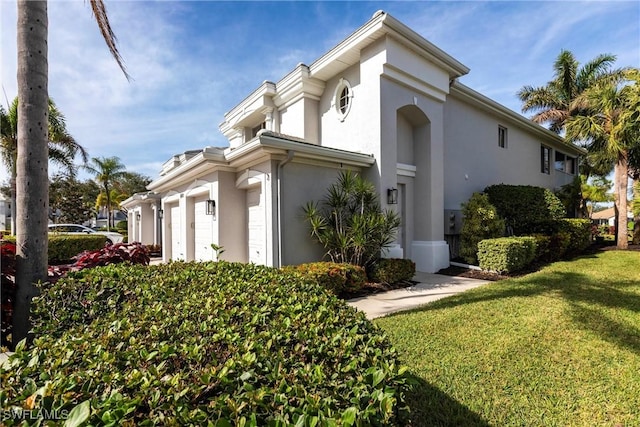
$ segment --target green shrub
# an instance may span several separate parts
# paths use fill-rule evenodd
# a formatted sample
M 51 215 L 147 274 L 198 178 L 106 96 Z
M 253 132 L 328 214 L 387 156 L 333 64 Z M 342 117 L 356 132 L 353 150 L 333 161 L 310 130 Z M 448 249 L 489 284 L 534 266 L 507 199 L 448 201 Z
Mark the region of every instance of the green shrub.
M 404 396 L 408 379 L 396 353 L 383 333 L 359 313 L 312 282 L 298 275 L 251 264 L 171 262 L 149 267 L 122 265 L 85 270 L 62 279 L 54 286 L 46 286 L 34 301 L 35 340 L 30 350 L 19 344 L 15 354 L 0 370 L 0 409 L 7 411 L 28 404 L 33 411 L 57 411 L 79 416 L 74 425 L 261 425 L 406 425 Z M 18 421 L 4 419 L 5 426 L 18 425 Z
M 553 227 L 555 221 L 564 217 L 566 213 L 563 204 L 554 193 L 545 188 L 532 186 L 499 184 L 487 187 L 485 191 L 491 204 L 494 205 L 500 217 L 504 219 L 507 226 L 511 228 L 515 235 L 525 235 L 537 233 L 550 234 L 549 227 Z
M 372 267 L 369 272 L 369 279 L 374 282 L 383 283 L 397 283 L 410 280 L 414 277 L 416 270 L 415 262 L 408 259 L 386 258 L 378 260 Z
M 62 262 L 67 262 L 77 255 L 85 251 L 91 251 L 98 250 L 104 247 L 107 239 L 105 235 L 88 235 L 84 236 L 70 235 L 59 235 L 49 235 L 48 258 L 51 263 Z
M 362 288 L 366 282 L 367 278 L 365 271 L 362 267 L 346 263 L 319 262 L 291 266 L 285 268 L 302 274 L 324 288 L 337 295 L 343 292 L 350 291 L 355 291 Z
M 121 220 L 123 221 L 119 221 L 115 226 L 115 227 L 118 232 L 125 232 L 125 234 L 128 230 L 128 221 L 126 220 Z
M 591 233 L 592 225 L 590 219 L 562 219 L 560 222 L 560 229 L 569 235 L 569 242 L 567 248 L 567 252 L 572 255 L 581 253 L 591 245 Z
M 85 251 L 91 251 L 100 249 L 104 247 L 106 242 L 106 236 L 97 234 L 87 235 L 53 234 L 49 234 L 48 239 L 48 264 L 56 264 L 69 262 L 75 256 Z M 15 236 L 6 236 L 4 239 L 15 243 Z
M 532 236 L 536 242 L 536 252 L 535 259 L 544 263 L 553 262 L 564 258 L 570 243 L 570 234 L 563 232 L 557 232 L 550 235 L 537 234 Z
M 498 215 L 495 207 L 490 203 L 486 194 L 478 193 L 474 193 L 467 203 L 462 205 L 463 225 L 462 224 L 460 247 L 460 255 L 470 264 L 476 265 L 478 261 L 477 255 L 479 242 L 486 239 L 496 238 L 503 236 L 505 227 L 504 222 Z
M 499 273 L 508 273 L 517 271 L 522 269 L 528 265 L 535 259 L 536 253 L 536 241 L 534 237 L 527 236 L 523 237 L 511 237 L 483 240 L 478 245 L 478 254 L 479 266 L 484 270 L 491 271 L 495 271 Z

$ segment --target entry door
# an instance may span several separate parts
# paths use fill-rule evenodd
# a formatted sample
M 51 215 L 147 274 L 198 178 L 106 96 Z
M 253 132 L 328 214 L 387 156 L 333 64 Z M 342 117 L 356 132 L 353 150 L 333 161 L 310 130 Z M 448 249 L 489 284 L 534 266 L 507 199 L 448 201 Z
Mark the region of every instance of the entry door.
M 181 237 L 182 221 L 179 205 L 171 206 L 171 248 L 172 250 L 171 255 L 171 259 L 176 260 L 180 259 L 184 259 L 184 255 L 182 247 Z
M 266 226 L 266 220 L 264 204 L 262 200 L 262 192 L 260 187 L 247 189 L 246 199 L 248 215 L 248 260 L 252 263 L 266 265 L 266 238 L 265 234 Z
M 195 200 L 194 207 L 194 256 L 195 260 L 205 261 L 209 261 L 213 259 L 213 250 L 210 245 L 213 243 L 212 235 L 213 215 L 206 215 L 206 209 L 207 197 L 202 197 Z

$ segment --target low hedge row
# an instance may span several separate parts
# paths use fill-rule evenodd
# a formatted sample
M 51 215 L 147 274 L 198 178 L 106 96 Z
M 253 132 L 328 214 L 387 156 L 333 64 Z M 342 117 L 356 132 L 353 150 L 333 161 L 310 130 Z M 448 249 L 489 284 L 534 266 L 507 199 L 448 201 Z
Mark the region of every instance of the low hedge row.
M 406 425 L 404 395 L 408 387 L 407 376 L 387 338 L 365 317 L 309 280 L 297 275 L 260 266 L 219 262 L 215 263 L 171 263 L 147 267 L 123 265 L 102 267 L 70 274 L 52 286 L 46 286 L 34 301 L 35 340 L 30 350 L 19 345 L 14 356 L 0 370 L 0 408 L 4 411 L 68 414 L 74 425 L 215 425 L 223 426 Z M 16 419 L 2 419 L 7 427 L 21 423 Z
M 369 279 L 374 282 L 385 283 L 396 283 L 410 280 L 414 277 L 416 270 L 415 262 L 407 259 L 388 258 L 390 259 L 380 259 L 375 263 L 369 272 Z
M 368 279 L 365 271 L 362 267 L 346 263 L 322 262 L 315 262 L 285 267 L 286 271 L 294 271 L 303 275 L 317 283 L 322 287 L 337 295 L 346 292 L 355 291 L 363 287 Z
M 86 235 L 50 234 L 48 237 L 48 260 L 49 264 L 54 264 L 68 262 L 77 255 L 85 251 L 91 251 L 98 250 L 104 247 L 106 242 L 106 236 L 96 234 Z M 5 236 L 3 240 L 15 243 L 15 236 Z
M 478 245 L 478 255 L 479 265 L 483 270 L 494 271 L 500 273 L 508 273 L 520 270 L 527 266 L 535 259 L 536 253 L 536 243 L 535 238 L 528 236 L 524 237 L 512 237 L 482 240 Z

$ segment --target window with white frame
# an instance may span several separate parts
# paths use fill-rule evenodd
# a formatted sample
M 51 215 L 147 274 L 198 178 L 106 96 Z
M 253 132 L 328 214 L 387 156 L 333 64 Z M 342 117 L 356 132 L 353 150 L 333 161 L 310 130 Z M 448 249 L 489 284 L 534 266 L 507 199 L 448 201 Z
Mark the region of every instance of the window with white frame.
M 550 174 L 550 164 L 551 152 L 551 148 L 550 148 L 543 145 L 541 147 L 541 173 L 548 174 Z
M 499 125 L 498 128 L 498 146 L 501 148 L 507 148 L 507 128 Z
M 252 129 L 251 134 L 251 138 L 252 138 L 256 137 L 259 131 L 263 129 L 266 129 L 266 122 L 262 122 L 262 123 Z
M 344 121 L 349 112 L 351 108 L 352 103 L 353 93 L 350 83 L 342 77 L 339 81 L 334 94 L 334 100 L 333 102 L 340 121 Z
M 556 170 L 561 171 L 568 174 L 575 174 L 576 166 L 576 159 L 570 156 L 556 150 L 555 155 L 555 161 L 554 165 Z

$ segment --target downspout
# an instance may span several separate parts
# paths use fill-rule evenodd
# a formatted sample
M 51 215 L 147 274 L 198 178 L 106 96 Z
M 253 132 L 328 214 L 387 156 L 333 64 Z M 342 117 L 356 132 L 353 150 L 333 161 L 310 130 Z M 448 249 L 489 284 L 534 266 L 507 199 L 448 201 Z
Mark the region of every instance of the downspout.
M 287 158 L 279 162 L 276 170 L 277 190 L 277 230 L 278 245 L 277 249 L 278 263 L 277 267 L 282 267 L 282 222 L 281 189 L 281 181 L 282 171 L 283 167 L 293 159 L 296 151 L 291 150 L 287 150 Z

